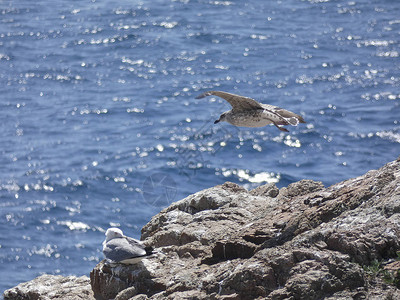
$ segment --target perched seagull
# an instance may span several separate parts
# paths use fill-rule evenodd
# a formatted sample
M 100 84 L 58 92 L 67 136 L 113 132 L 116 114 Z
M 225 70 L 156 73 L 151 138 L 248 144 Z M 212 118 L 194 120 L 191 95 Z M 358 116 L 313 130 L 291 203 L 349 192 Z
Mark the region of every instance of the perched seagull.
M 106 238 L 103 244 L 103 253 L 105 256 L 107 262 L 113 264 L 117 263 L 128 264 L 135 264 L 139 262 L 144 258 L 150 257 L 157 252 L 154 252 L 152 247 L 147 247 L 141 242 L 137 240 L 130 237 L 125 236 L 121 230 L 117 228 L 108 228 L 105 234 Z
M 281 125 L 289 125 L 296 126 L 300 123 L 306 123 L 302 117 L 290 111 L 272 105 L 259 103 L 254 99 L 229 93 L 220 91 L 208 91 L 196 97 L 196 99 L 200 99 L 210 95 L 214 95 L 222 98 L 229 102 L 232 107 L 232 109 L 221 114 L 220 118 L 213 123 L 215 124 L 224 121 L 236 126 L 253 127 L 261 127 L 270 124 L 274 124 L 279 130 L 287 132 L 289 131 L 285 128 L 278 126 Z

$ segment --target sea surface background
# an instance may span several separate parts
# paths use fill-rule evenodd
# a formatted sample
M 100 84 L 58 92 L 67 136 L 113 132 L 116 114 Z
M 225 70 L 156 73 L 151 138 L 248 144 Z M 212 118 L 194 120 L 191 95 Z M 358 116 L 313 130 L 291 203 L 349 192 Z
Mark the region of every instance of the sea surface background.
M 397 158 L 400 153 L 400 3 L 396 0 L 368 1 L 315 0 L 255 1 L 194 1 L 62 0 L 12 1 L 2 0 L 0 7 L 0 292 L 44 273 L 67 275 L 87 275 L 102 258 L 102 244 L 105 229 L 112 226 L 120 227 L 127 235 L 139 238 L 141 227 L 168 204 L 200 190 L 231 181 L 250 189 L 274 181 L 279 188 L 302 179 L 320 180 L 327 186 L 348 178 L 355 177 Z M 277 105 L 303 115 L 307 123 L 288 128 L 290 132 L 284 133 L 271 126 L 260 128 L 238 128 L 226 123 L 212 124 L 230 105 L 215 96 L 196 100 L 197 95 L 208 90 L 221 90 L 251 97 L 261 102 Z

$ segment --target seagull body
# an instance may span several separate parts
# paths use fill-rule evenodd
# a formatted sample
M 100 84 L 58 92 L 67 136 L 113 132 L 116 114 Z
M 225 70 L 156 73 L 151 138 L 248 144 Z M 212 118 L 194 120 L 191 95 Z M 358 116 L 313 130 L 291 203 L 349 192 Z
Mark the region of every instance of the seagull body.
M 232 109 L 221 114 L 220 118 L 213 123 L 215 124 L 224 121 L 236 126 L 251 127 L 262 127 L 273 123 L 279 130 L 287 132 L 289 131 L 285 128 L 278 126 L 281 125 L 289 125 L 296 126 L 300 123 L 306 123 L 303 118 L 303 117 L 292 112 L 272 105 L 259 103 L 254 99 L 229 93 L 220 91 L 208 91 L 195 98 L 200 99 L 210 95 L 214 95 L 222 98 L 229 102 L 232 107 Z
M 147 247 L 141 242 L 135 239 L 125 236 L 121 230 L 117 228 L 108 228 L 105 234 L 106 238 L 103 243 L 103 253 L 106 258 L 107 262 L 113 264 L 117 263 L 128 264 L 135 264 L 139 262 L 144 258 L 152 256 L 154 253 L 152 247 Z

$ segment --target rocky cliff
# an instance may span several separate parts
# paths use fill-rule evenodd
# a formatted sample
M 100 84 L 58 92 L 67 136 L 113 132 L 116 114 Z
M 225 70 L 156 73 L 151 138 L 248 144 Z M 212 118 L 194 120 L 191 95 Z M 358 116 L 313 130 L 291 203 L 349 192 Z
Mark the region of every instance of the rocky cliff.
M 160 250 L 160 254 L 137 265 L 110 267 L 101 262 L 90 273 L 90 282 L 94 295 L 86 294 L 86 300 L 93 297 L 100 299 L 330 299 L 400 299 L 400 158 L 377 170 L 372 170 L 362 176 L 324 188 L 321 182 L 302 180 L 280 190 L 271 183 L 249 191 L 231 182 L 201 191 L 173 204 L 156 215 L 142 230 L 142 240 Z M 5 299 L 30 299 L 27 291 L 23 292 L 20 285 L 5 292 Z M 55 299 L 47 293 L 37 291 L 35 299 Z M 85 292 L 88 286 L 88 280 L 81 283 Z

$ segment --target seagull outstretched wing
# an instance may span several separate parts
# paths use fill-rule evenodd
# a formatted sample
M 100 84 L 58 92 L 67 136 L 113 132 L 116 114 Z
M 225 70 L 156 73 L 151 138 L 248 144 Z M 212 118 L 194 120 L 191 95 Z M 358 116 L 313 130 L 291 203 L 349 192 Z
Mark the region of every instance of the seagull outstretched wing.
M 207 96 L 214 95 L 222 98 L 229 102 L 232 107 L 232 111 L 236 112 L 251 110 L 258 109 L 263 109 L 262 105 L 254 99 L 242 96 L 229 93 L 220 91 L 207 91 L 196 97 L 196 99 L 200 99 L 205 97 Z

